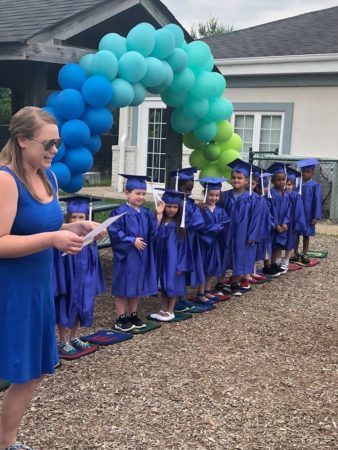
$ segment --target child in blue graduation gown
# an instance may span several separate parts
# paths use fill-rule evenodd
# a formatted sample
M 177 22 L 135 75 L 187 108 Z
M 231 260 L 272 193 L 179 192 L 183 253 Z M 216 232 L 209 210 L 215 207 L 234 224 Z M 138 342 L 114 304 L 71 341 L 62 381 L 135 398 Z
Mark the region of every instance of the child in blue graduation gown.
M 110 225 L 108 229 L 112 250 L 114 255 L 112 273 L 112 294 L 115 298 L 117 319 L 114 328 L 121 331 L 129 331 L 135 328 L 144 328 L 146 324 L 137 316 L 137 310 L 140 298 L 157 294 L 157 279 L 154 248 L 154 239 L 156 235 L 158 223 L 155 214 L 149 209 L 142 206 L 144 202 L 147 188 L 146 183 L 150 178 L 146 176 L 130 175 L 120 175 L 127 179 L 125 190 L 127 202 L 112 211 L 111 216 L 124 214 L 119 220 Z M 157 208 L 157 214 L 162 214 L 164 206 L 161 202 Z
M 106 289 L 96 243 L 94 242 L 84 247 L 78 254 L 61 256 L 59 251 L 55 249 L 54 258 L 54 284 L 56 315 L 56 322 L 58 326 L 60 341 L 60 352 L 68 354 L 73 354 L 80 350 L 86 349 L 92 345 L 79 339 L 79 326 L 91 327 L 93 323 L 95 296 L 101 293 L 105 293 Z M 67 222 L 74 222 L 89 219 L 89 207 L 90 199 L 85 197 L 77 196 L 66 199 L 67 203 Z M 70 330 L 69 335 L 69 339 L 67 338 L 68 330 Z
M 203 229 L 198 231 L 198 235 L 200 246 L 205 278 L 205 284 L 199 286 L 197 295 L 201 299 L 215 299 L 215 295 L 211 293 L 211 283 L 212 277 L 218 277 L 223 274 L 222 233 L 226 225 L 230 220 L 226 210 L 216 205 L 219 201 L 222 187 L 222 182 L 228 180 L 224 178 L 209 177 L 198 180 L 204 185 L 204 203 L 203 207 L 200 206 L 205 225 Z
M 309 259 L 307 254 L 309 249 L 310 236 L 315 236 L 315 226 L 318 220 L 320 220 L 322 216 L 322 192 L 320 184 L 313 179 L 316 165 L 319 165 L 319 161 L 314 158 L 299 161 L 297 164 L 300 169 L 301 167 L 301 177 L 299 189 L 299 193 L 301 194 L 304 206 L 304 210 L 306 223 L 306 230 L 300 234 L 303 238 L 303 257 L 298 254 L 299 241 L 295 248 L 296 258 L 305 264 L 309 263 Z
M 186 288 L 186 274 L 193 270 L 193 258 L 190 246 L 186 236 L 185 219 L 183 212 L 184 193 L 166 189 L 161 199 L 165 204 L 164 212 L 159 217 L 160 221 L 155 243 L 157 267 L 157 272 L 161 297 L 161 310 L 157 313 L 151 314 L 151 317 L 159 321 L 170 321 L 175 318 L 174 309 L 177 296 L 184 296 Z

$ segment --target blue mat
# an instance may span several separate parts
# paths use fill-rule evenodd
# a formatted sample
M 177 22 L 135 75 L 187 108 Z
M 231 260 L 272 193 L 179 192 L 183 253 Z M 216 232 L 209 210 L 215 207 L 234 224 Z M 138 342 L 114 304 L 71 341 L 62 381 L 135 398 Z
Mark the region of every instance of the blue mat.
M 124 333 L 116 331 L 108 330 L 100 330 L 92 334 L 85 336 L 81 336 L 81 340 L 82 340 L 98 345 L 106 346 L 116 344 L 133 338 L 133 335 L 130 333 Z

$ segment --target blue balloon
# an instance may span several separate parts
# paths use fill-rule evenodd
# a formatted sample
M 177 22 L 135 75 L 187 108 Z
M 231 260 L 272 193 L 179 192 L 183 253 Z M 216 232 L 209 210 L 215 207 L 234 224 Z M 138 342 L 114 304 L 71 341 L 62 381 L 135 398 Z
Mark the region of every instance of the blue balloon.
M 84 183 L 84 178 L 82 174 L 77 175 L 73 176 L 72 176 L 69 182 L 63 189 L 66 192 L 70 193 L 74 193 L 78 191 L 83 187 Z
M 162 62 L 159 59 L 152 57 L 145 58 L 146 66 L 146 71 L 144 76 L 141 81 L 142 84 L 147 87 L 153 87 L 158 86 L 164 82 L 166 75 L 166 69 Z
M 114 121 L 113 116 L 111 112 L 108 108 L 101 108 L 87 107 L 85 112 L 81 118 L 82 120 L 86 122 L 90 130 L 92 135 L 98 135 L 102 133 L 106 132 L 110 130 L 112 126 Z
M 61 136 L 66 145 L 72 147 L 79 147 L 84 145 L 88 140 L 90 136 L 90 130 L 88 126 L 84 121 L 77 119 L 73 119 L 65 122 L 61 129 Z
M 111 82 L 112 92 L 113 93 L 111 102 L 111 106 L 114 108 L 124 107 L 128 106 L 133 102 L 134 96 L 134 90 L 132 84 L 125 80 L 120 78 L 117 78 Z
M 57 152 L 53 158 L 53 164 L 62 160 L 65 155 L 66 151 L 66 147 L 63 141 L 62 143 L 58 149 Z
M 122 55 L 119 61 L 118 68 L 119 77 L 131 83 L 139 82 L 144 76 L 147 68 L 145 58 L 138 52 L 134 51 L 130 51 Z
M 48 96 L 46 100 L 46 106 L 55 108 L 56 100 L 57 97 L 60 91 L 52 91 Z
M 146 91 L 144 87 L 140 82 L 133 84 L 134 96 L 133 100 L 130 104 L 130 106 L 137 106 L 141 104 L 144 100 L 146 95 Z
M 57 179 L 59 187 L 60 188 L 64 190 L 67 185 L 70 181 L 71 177 L 71 173 L 68 167 L 63 163 L 59 162 L 54 162 L 56 163 L 52 163 L 51 168 Z
M 140 53 L 144 56 L 149 56 L 153 50 L 155 45 L 155 28 L 151 24 L 147 23 L 140 23 L 130 30 L 127 36 L 127 47 L 129 51 L 136 51 Z
M 173 80 L 170 86 L 171 89 L 176 92 L 187 91 L 189 91 L 194 85 L 195 81 L 195 77 L 194 73 L 191 69 L 187 67 L 184 71 L 177 73 L 174 74 Z
M 157 58 L 164 59 L 168 57 L 173 53 L 175 46 L 175 40 L 173 34 L 167 29 L 164 28 L 156 30 L 155 35 L 155 45 L 151 55 Z
M 81 57 L 81 58 L 79 62 L 80 65 L 85 71 L 88 76 L 92 75 L 91 66 L 92 61 L 94 54 L 89 53 Z
M 93 156 L 87 148 L 83 147 L 79 147 L 77 148 L 68 148 L 65 156 L 63 159 L 64 164 L 66 164 L 70 171 L 72 175 L 78 175 L 86 172 L 92 167 L 93 163 Z
M 96 107 L 102 107 L 108 104 L 111 100 L 113 94 L 111 85 L 109 81 L 105 78 L 101 76 L 96 75 L 88 78 L 84 83 L 82 89 L 82 94 L 86 102 L 90 105 Z
M 50 106 L 44 106 L 42 109 L 47 112 L 54 117 L 57 123 L 59 129 L 63 125 L 64 121 L 61 116 L 57 113 L 54 107 Z
M 81 91 L 82 86 L 85 81 L 87 77 L 86 71 L 78 64 L 73 63 L 69 63 L 61 68 L 58 74 L 58 82 L 62 89 L 72 88 L 77 90 Z
M 147 87 L 147 91 L 153 94 L 159 94 L 165 91 L 171 84 L 172 83 L 174 74 L 170 66 L 167 62 L 163 61 L 161 61 L 164 66 L 166 74 L 165 77 L 164 81 L 159 85 L 152 88 L 151 87 Z
M 186 100 L 187 96 L 187 93 L 183 91 L 178 92 L 174 92 L 170 87 L 165 90 L 165 91 L 161 93 L 161 98 L 163 101 L 167 106 L 176 107 L 183 105 Z
M 188 65 L 188 57 L 184 50 L 183 50 L 179 48 L 175 48 L 171 56 L 169 56 L 166 60 L 170 65 L 171 66 L 173 71 L 176 72 L 182 72 Z
M 90 136 L 90 137 L 86 144 L 86 148 L 94 155 L 98 153 L 101 147 L 102 143 L 100 136 L 96 135 L 92 135 L 94 136 Z
M 213 140 L 215 137 L 217 133 L 217 124 L 214 122 L 208 122 L 203 120 L 199 120 L 201 121 L 198 121 L 196 126 L 193 131 L 195 135 L 198 140 L 207 142 Z
M 57 97 L 55 107 L 58 114 L 64 119 L 75 119 L 80 117 L 84 113 L 85 107 L 85 103 L 81 94 L 77 90 L 71 89 L 66 89 L 61 91 Z
M 99 46 L 99 50 L 106 50 L 110 51 L 114 53 L 117 59 L 119 59 L 123 54 L 127 52 L 127 47 L 126 38 L 119 35 L 120 34 L 114 33 L 107 33 L 100 41 Z
M 178 25 L 174 24 L 168 24 L 163 27 L 163 28 L 170 31 L 172 34 L 174 38 L 176 47 L 180 47 L 184 42 L 184 33 L 183 31 Z
M 196 119 L 189 117 L 184 114 L 183 110 L 180 106 L 179 108 L 175 108 L 171 115 L 171 120 L 170 118 L 172 128 L 176 131 L 180 133 L 185 133 L 190 131 L 193 130 L 196 125 L 197 121 Z
M 93 75 L 101 75 L 109 80 L 113 80 L 116 76 L 118 71 L 118 61 L 115 55 L 111 52 L 107 50 L 101 50 L 94 55 L 91 62 L 90 69 Z

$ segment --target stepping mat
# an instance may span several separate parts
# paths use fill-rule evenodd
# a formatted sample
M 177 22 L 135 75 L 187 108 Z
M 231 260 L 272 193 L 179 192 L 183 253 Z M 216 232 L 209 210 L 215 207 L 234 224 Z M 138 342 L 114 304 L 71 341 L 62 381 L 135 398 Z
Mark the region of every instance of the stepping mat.
M 102 345 L 104 346 L 116 344 L 133 338 L 133 335 L 130 333 L 124 333 L 116 331 L 108 330 L 100 330 L 92 334 L 84 336 L 81 336 L 81 340 L 89 342 L 96 345 Z
M 148 319 L 155 322 L 156 323 L 171 323 L 183 321 L 189 319 L 190 319 L 194 316 L 190 313 L 175 313 L 175 317 L 173 320 L 169 321 L 162 321 L 151 318 L 149 314 L 147 317 L 147 319 Z
M 326 258 L 328 254 L 328 251 L 324 250 L 309 250 L 308 252 L 308 256 L 311 258 L 320 258 L 318 259 Z
M 59 357 L 60 359 L 71 360 L 75 360 L 93 353 L 97 351 L 97 347 L 96 346 L 92 346 L 92 347 L 82 350 L 78 350 L 76 353 L 72 354 L 65 354 L 59 351 Z
M 178 311 L 174 309 L 175 315 L 178 314 L 191 314 L 208 312 L 213 310 L 217 308 L 214 305 L 206 306 L 195 304 L 197 305 L 193 306 L 187 310 L 183 311 Z
M 9 381 L 5 380 L 0 380 L 0 392 L 5 390 L 9 387 L 11 383 Z
M 159 328 L 162 325 L 159 323 L 147 321 L 143 321 L 146 325 L 146 327 L 138 329 L 133 329 L 128 332 L 134 335 L 143 334 L 154 330 Z
M 288 267 L 288 271 L 291 272 L 296 271 L 303 268 L 302 267 L 302 266 L 299 265 L 295 263 L 289 263 Z
M 296 262 L 294 263 L 302 267 L 312 267 L 317 265 L 321 262 L 317 259 L 310 259 L 310 263 L 306 264 L 305 264 L 301 262 Z

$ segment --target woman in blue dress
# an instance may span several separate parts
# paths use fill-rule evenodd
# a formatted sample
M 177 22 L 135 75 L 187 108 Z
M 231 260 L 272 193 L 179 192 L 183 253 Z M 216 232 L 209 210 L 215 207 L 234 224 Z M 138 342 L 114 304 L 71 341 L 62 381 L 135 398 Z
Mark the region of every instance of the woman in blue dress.
M 5 379 L 11 382 L 2 404 L 0 428 L 0 449 L 32 449 L 27 445 L 16 443 L 18 429 L 22 418 L 32 398 L 38 383 L 45 374 L 52 374 L 58 361 L 55 333 L 55 318 L 52 282 L 52 263 L 53 247 L 67 253 L 76 254 L 83 246 L 83 236 L 96 226 L 91 222 L 80 222 L 63 225 L 63 216 L 58 203 L 56 178 L 49 168 L 60 143 L 58 129 L 54 118 L 40 108 L 26 106 L 12 117 L 9 129 L 10 137 L 0 155 L 0 289 L 0 379 Z

